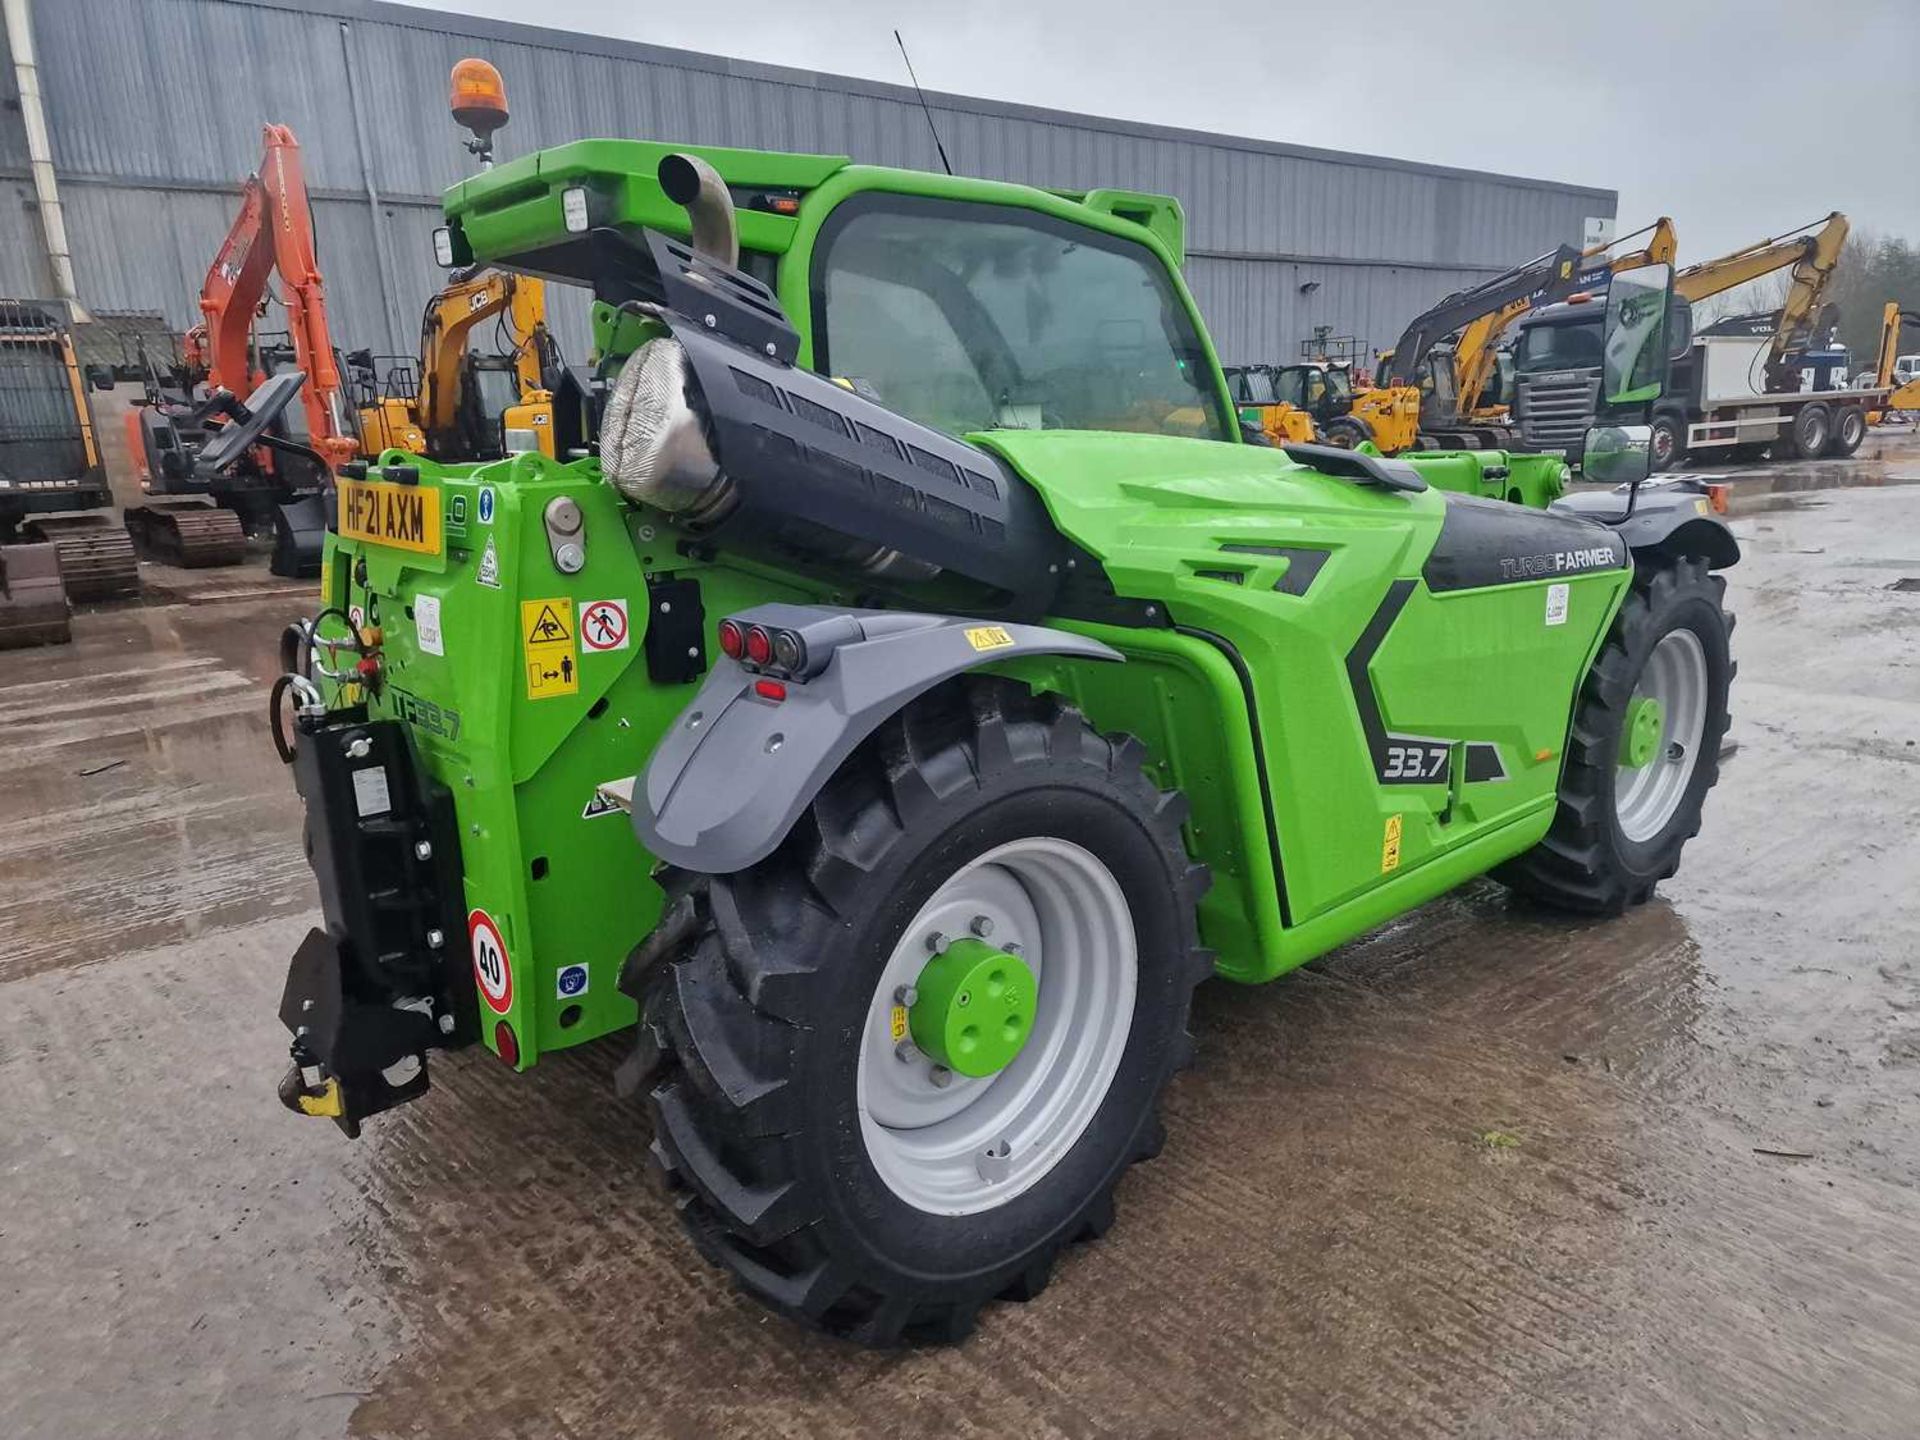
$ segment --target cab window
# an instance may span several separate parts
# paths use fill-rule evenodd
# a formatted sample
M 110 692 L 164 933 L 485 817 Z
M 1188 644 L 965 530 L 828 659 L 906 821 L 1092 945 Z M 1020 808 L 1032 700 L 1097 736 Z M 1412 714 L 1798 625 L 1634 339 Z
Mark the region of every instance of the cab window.
M 1231 435 L 1202 341 L 1157 259 L 1138 244 L 1081 226 L 1005 206 L 871 194 L 846 201 L 828 218 L 815 249 L 812 290 L 815 367 L 914 419 L 957 436 L 993 429 L 1078 429 L 1161 433 L 1224 440 Z

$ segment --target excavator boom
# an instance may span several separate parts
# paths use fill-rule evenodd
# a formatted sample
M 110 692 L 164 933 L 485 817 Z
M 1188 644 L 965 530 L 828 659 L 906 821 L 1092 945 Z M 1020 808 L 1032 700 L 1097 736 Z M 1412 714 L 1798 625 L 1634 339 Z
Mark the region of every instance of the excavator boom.
M 1409 384 L 1435 344 L 1457 330 L 1513 305 L 1528 302 L 1542 290 L 1555 300 L 1571 290 L 1581 253 L 1570 245 L 1561 245 L 1551 252 L 1470 289 L 1454 292 L 1409 323 L 1383 367 L 1379 382 L 1382 387 Z
M 1835 211 L 1824 220 L 1779 237 L 1767 239 L 1714 260 L 1688 267 L 1675 276 L 1674 293 L 1691 304 L 1791 266 L 1791 285 L 1777 323 L 1768 356 L 1769 364 L 1781 362 L 1797 335 L 1814 321 L 1821 298 L 1836 266 L 1849 231 L 1847 216 Z
M 310 206 L 298 142 L 288 126 L 265 125 L 261 167 L 244 185 L 240 209 L 206 276 L 199 301 L 204 318 L 202 335 L 194 338 L 206 365 L 208 384 L 244 397 L 257 383 L 251 350 L 252 329 L 273 273 L 279 272 L 297 366 L 307 374 L 302 396 L 315 449 L 336 469 L 359 450 L 346 418 L 345 402 L 327 319 L 323 281 L 316 257 Z
M 1499 341 L 1516 320 L 1538 306 L 1555 302 L 1567 291 L 1558 283 L 1546 290 L 1515 299 L 1468 324 L 1462 331 L 1454 352 L 1458 412 L 1464 416 L 1477 416 L 1481 411 L 1481 399 L 1494 372 Z M 1678 245 L 1672 221 L 1663 216 L 1651 225 L 1615 241 L 1589 248 L 1581 254 L 1584 261 L 1606 254 L 1613 246 L 1649 233 L 1652 237 L 1641 249 L 1614 256 L 1606 267 L 1610 274 L 1658 263 L 1672 264 Z

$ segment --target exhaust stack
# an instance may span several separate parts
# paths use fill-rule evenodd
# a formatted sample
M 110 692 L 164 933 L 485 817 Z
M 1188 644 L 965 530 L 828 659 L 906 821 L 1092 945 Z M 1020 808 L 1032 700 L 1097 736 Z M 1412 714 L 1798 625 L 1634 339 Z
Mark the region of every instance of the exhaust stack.
M 667 198 L 686 209 L 691 222 L 691 244 L 696 251 L 729 268 L 737 268 L 739 255 L 737 220 L 730 192 L 720 174 L 702 158 L 684 153 L 672 153 L 660 160 L 656 175 Z

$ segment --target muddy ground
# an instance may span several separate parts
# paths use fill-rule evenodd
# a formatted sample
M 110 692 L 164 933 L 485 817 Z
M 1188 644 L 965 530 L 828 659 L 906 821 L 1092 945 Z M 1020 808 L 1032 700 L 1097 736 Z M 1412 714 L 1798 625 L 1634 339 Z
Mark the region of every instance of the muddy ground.
M 1200 1061 L 1171 1091 L 1167 1151 L 1123 1184 L 1119 1223 L 1031 1305 L 996 1308 L 964 1349 L 866 1354 L 801 1333 L 746 1303 L 696 1257 L 645 1171 L 646 1118 L 610 1099 L 614 1044 L 561 1056 L 516 1079 L 485 1054 L 453 1057 L 427 1101 L 374 1123 L 360 1143 L 284 1113 L 273 1096 L 287 1042 L 273 1015 L 288 953 L 314 917 L 292 794 L 262 728 L 275 634 L 309 597 L 252 569 L 212 579 L 150 572 L 151 604 L 82 614 L 74 646 L 0 661 L 0 1436 L 741 1436 L 875 1433 L 1068 1435 L 1911 1436 L 1920 1428 L 1920 598 L 1888 587 L 1920 573 L 1920 487 L 1829 491 L 1741 518 L 1734 757 L 1680 875 L 1651 906 L 1615 923 L 1576 923 L 1516 907 L 1491 883 L 1473 885 L 1269 988 L 1205 987 L 1196 1014 Z

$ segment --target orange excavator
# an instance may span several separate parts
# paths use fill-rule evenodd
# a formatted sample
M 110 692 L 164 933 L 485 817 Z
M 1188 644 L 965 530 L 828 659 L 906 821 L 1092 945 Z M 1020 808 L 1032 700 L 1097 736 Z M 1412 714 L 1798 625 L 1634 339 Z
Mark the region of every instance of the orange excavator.
M 204 320 L 185 337 L 187 365 L 205 377 L 190 396 L 174 396 L 150 382 L 147 403 L 128 412 L 129 451 L 142 462 L 141 484 L 149 503 L 126 511 L 126 524 L 143 555 L 188 567 L 235 563 L 244 556 L 246 531 L 272 527 L 274 574 L 317 576 L 333 473 L 360 450 L 329 329 L 300 148 L 288 126 L 266 125 L 262 163 L 243 186 L 240 209 L 209 269 L 199 297 Z M 288 343 L 273 348 L 260 344 L 254 330 L 276 273 L 287 321 Z

